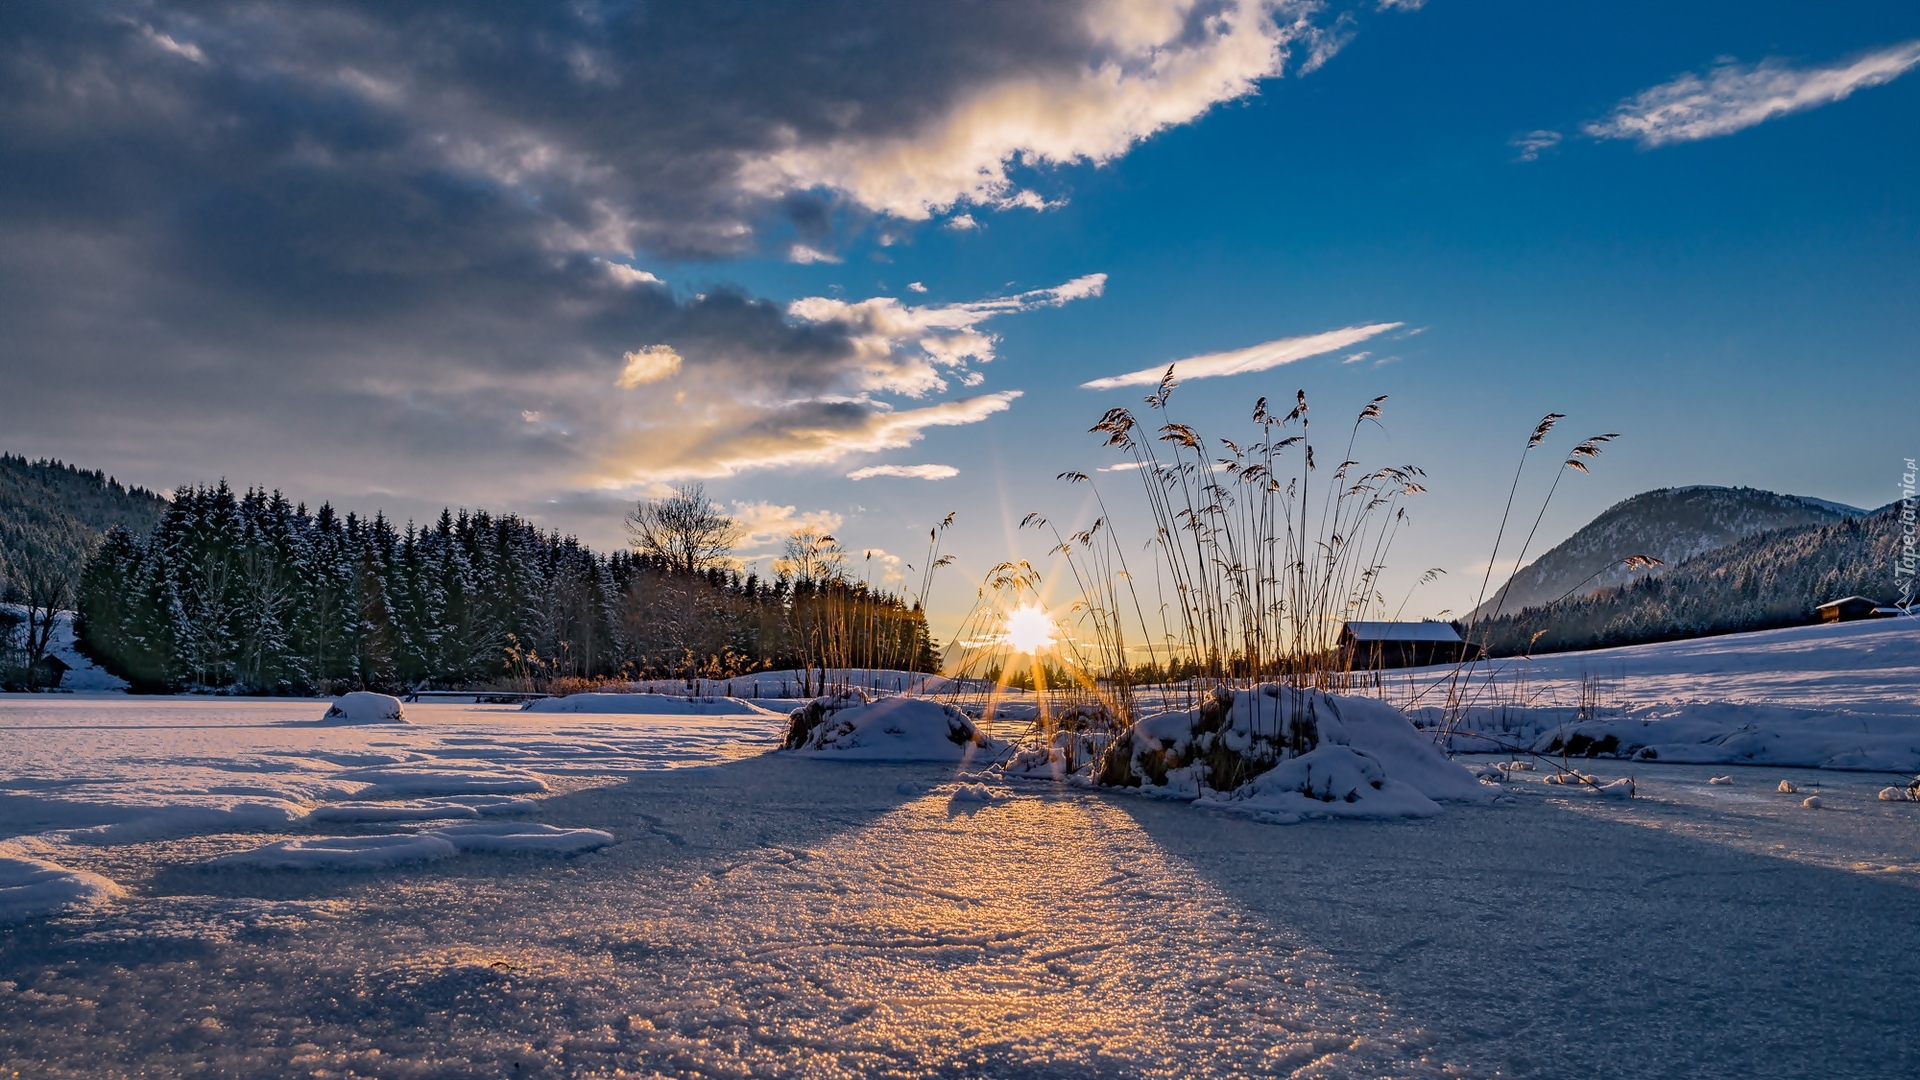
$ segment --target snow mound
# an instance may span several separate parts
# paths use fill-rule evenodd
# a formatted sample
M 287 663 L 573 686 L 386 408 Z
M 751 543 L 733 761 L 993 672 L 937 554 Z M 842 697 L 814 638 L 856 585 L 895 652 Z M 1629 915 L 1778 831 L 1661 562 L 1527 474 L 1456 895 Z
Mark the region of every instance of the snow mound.
M 1231 809 L 1256 796 L 1286 807 L 1252 809 L 1281 821 L 1289 814 L 1304 814 L 1310 801 L 1323 807 L 1314 816 L 1418 816 L 1433 812 L 1426 805 L 1438 801 L 1489 803 L 1497 793 L 1463 766 L 1446 758 L 1429 735 L 1419 732 L 1397 708 L 1375 699 L 1332 695 L 1319 691 L 1264 684 L 1247 690 L 1216 689 L 1200 709 L 1167 712 L 1143 718 L 1118 737 L 1098 768 L 1098 782 L 1160 796 L 1203 800 L 1210 807 Z M 1380 812 L 1329 813 L 1318 794 L 1361 776 L 1365 784 L 1348 783 L 1334 798 L 1347 806 L 1346 792 L 1356 792 L 1353 802 L 1370 801 Z M 1363 786 L 1373 795 L 1356 793 Z
M 1319 818 L 1364 819 L 1378 820 L 1431 817 L 1443 811 L 1439 804 L 1408 783 L 1390 779 L 1383 764 L 1371 754 L 1345 745 L 1329 744 L 1282 762 L 1231 793 L 1206 796 L 1196 801 L 1195 805 L 1284 824 Z
M 1544 784 L 1564 787 L 1579 793 L 1604 797 L 1634 798 L 1636 790 L 1634 782 L 1628 778 L 1621 778 L 1607 783 L 1592 775 L 1573 770 L 1547 775 L 1541 779 Z
M 388 695 L 364 691 L 355 691 L 345 695 L 332 704 L 323 717 L 324 722 L 343 725 L 392 723 L 406 723 L 404 710 L 398 698 Z
M 301 820 L 308 824 L 373 823 L 478 818 L 480 811 L 472 806 L 445 800 L 423 800 L 415 802 L 386 803 L 370 802 L 347 802 L 317 807 Z
M 535 713 L 646 715 L 778 715 L 773 712 L 745 700 L 729 697 L 688 698 L 654 693 L 584 693 L 555 698 L 534 699 L 524 709 Z
M 72 831 L 71 837 L 75 842 L 104 846 L 135 843 L 231 832 L 281 829 L 305 815 L 306 807 L 288 801 L 270 800 L 266 801 L 238 801 L 223 805 L 186 804 L 123 808 L 130 816 L 124 820 Z
M 342 779 L 364 782 L 370 786 L 359 793 L 364 798 L 423 796 L 498 795 L 541 793 L 550 790 L 546 782 L 531 774 L 515 770 L 493 769 L 476 769 L 424 766 L 347 770 L 337 775 Z
M 1733 785 L 1734 781 L 1731 775 L 1712 776 L 1708 782 L 1710 785 L 1723 786 Z
M 1885 802 L 1895 802 L 1908 801 L 1909 797 L 1907 791 L 1900 788 L 1890 786 L 1879 790 L 1878 799 Z
M 1780 793 L 1792 794 L 1797 792 L 1797 787 L 1791 781 L 1785 780 L 1781 780 L 1776 790 Z
M 896 785 L 896 793 L 901 795 L 915 797 L 925 795 L 933 789 L 933 785 L 924 782 L 908 780 L 910 781 L 902 781 Z
M 0 922 L 19 920 L 73 906 L 96 906 L 124 894 L 122 887 L 104 877 L 37 858 L 0 852 Z
M 378 869 L 445 858 L 456 854 L 459 850 L 452 841 L 432 833 L 348 837 L 318 837 L 291 839 L 214 859 L 213 864 L 268 869 L 331 869 L 354 870 Z
M 1803 800 L 1802 806 L 1811 809 L 1820 809 L 1823 805 L 1822 798 L 1818 795 L 1812 795 Z
M 801 756 L 842 760 L 964 762 L 979 753 L 995 751 L 1000 744 L 980 731 L 975 723 L 955 708 L 929 699 L 900 696 L 866 702 L 863 695 L 834 699 L 846 703 L 831 709 L 817 701 L 794 712 L 788 752 Z M 818 716 L 794 742 L 795 736 L 808 721 L 807 713 Z
M 984 784 L 976 783 L 964 783 L 959 785 L 950 797 L 950 802 L 957 804 L 992 804 L 1007 801 L 1009 796 L 996 792 Z
M 445 839 L 464 852 L 527 852 L 571 854 L 594 850 L 612 844 L 615 840 L 609 832 L 588 828 L 565 829 L 538 823 L 507 822 L 503 823 L 480 823 L 449 826 L 434 830 L 431 834 Z

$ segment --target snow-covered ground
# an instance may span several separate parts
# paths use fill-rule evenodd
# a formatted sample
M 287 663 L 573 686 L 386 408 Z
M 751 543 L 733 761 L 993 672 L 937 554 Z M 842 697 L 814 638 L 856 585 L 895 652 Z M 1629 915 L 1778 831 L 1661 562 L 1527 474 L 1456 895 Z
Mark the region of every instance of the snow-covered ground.
M 1614 753 L 1672 762 L 1775 765 L 1920 773 L 1920 619 L 1899 618 L 1704 638 L 1689 641 L 1483 662 L 1455 694 L 1467 708 L 1451 744 L 1463 753 L 1504 747 L 1541 750 L 1583 739 L 1579 747 L 1613 738 Z M 1412 705 L 1412 715 L 1429 728 L 1447 723 L 1450 668 L 1388 673 L 1382 692 L 1389 702 Z
M 1495 769 L 1512 755 L 1427 761 L 1412 729 L 1345 708 L 1340 754 L 1295 758 L 1274 791 L 1181 802 L 1005 776 L 950 738 L 956 718 L 930 701 L 868 707 L 821 731 L 815 754 L 771 753 L 788 725 L 778 707 L 635 695 L 534 708 L 407 702 L 402 723 L 371 707 L 325 722 L 326 701 L 66 695 L 0 697 L 0 1075 L 463 1076 L 1472 1076 L 1879 1077 L 1920 1073 L 1908 991 L 1920 973 L 1920 803 L 1879 799 L 1903 775 L 1599 758 L 1579 762 L 1594 784 L 1548 784 L 1549 769 Z M 1911 626 L 1868 624 L 1544 659 L 1528 666 L 1523 719 L 1577 710 L 1583 674 L 1604 674 L 1611 725 L 1726 722 L 1802 736 L 1840 714 L 1920 725 Z M 1295 789 L 1370 785 L 1372 762 L 1423 791 L 1367 821 L 1313 820 Z M 933 745 L 941 761 L 848 760 L 882 737 Z M 1464 777 L 1477 800 L 1427 790 Z
M 546 794 L 533 816 L 557 831 L 601 830 L 613 841 L 576 855 L 471 851 L 339 874 L 218 858 L 261 846 L 258 834 L 74 849 L 79 869 L 126 881 L 128 897 L 0 929 L 0 1064 L 26 1075 L 697 1076 L 1095 1077 L 1337 1076 L 1888 1077 L 1920 1070 L 1908 989 L 1920 978 L 1920 805 L 1877 802 L 1871 776 L 1633 764 L 1642 798 L 1588 798 L 1517 775 L 1501 805 L 1460 805 L 1435 818 L 1277 827 L 1166 802 L 956 774 L 952 765 L 845 763 L 774 754 L 700 768 L 638 770 L 617 783 Z M 1823 781 L 1819 811 L 1776 789 L 1779 778 Z

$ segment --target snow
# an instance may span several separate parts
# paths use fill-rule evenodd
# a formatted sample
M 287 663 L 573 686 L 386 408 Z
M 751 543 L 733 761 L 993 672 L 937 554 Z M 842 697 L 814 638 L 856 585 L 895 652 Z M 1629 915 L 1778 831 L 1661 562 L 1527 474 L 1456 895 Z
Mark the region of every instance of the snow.
M 381 869 L 447 858 L 457 854 L 459 849 L 452 841 L 433 833 L 340 837 L 316 837 L 291 839 L 224 856 L 214 861 L 214 865 L 271 869 L 306 870 L 324 869 L 357 870 Z
M 400 699 L 388 695 L 364 691 L 355 691 L 346 694 L 334 702 L 324 714 L 323 722 L 343 724 L 405 723 L 405 714 Z
M 741 699 L 728 697 L 691 698 L 652 693 L 583 693 L 555 698 L 534 699 L 525 706 L 527 711 L 539 713 L 643 715 L 700 715 L 705 716 L 776 715 L 771 711 Z
M 1429 817 L 1443 812 L 1441 806 L 1412 785 L 1389 778 L 1383 764 L 1370 754 L 1344 745 L 1324 745 L 1299 757 L 1291 758 L 1254 778 L 1250 783 L 1228 794 L 1210 794 L 1195 801 L 1197 806 L 1241 814 L 1277 824 L 1292 824 L 1316 818 L 1381 819 Z
M 97 874 L 73 869 L 45 860 L 16 853 L 5 845 L 0 845 L 0 923 L 20 920 L 67 908 L 93 906 L 124 895 L 124 890 L 110 880 Z
M 126 691 L 130 684 L 95 664 L 77 650 L 72 622 L 74 613 L 63 611 L 55 613 L 55 622 L 48 640 L 48 652 L 68 665 L 69 669 L 62 677 L 60 689 L 64 691 Z M 24 615 L 24 609 L 14 605 L 8 605 L 14 612 Z
M 1018 798 L 955 803 L 960 784 L 1006 785 L 938 762 L 834 768 L 787 754 L 756 754 L 704 767 L 636 770 L 611 785 L 556 790 L 538 801 L 542 824 L 610 833 L 621 842 L 575 855 L 454 854 L 380 867 L 397 843 L 338 853 L 373 863 L 346 874 L 314 855 L 296 872 L 206 861 L 295 836 L 210 836 L 192 847 L 193 866 L 154 874 L 182 854 L 173 842 L 33 856 L 125 881 L 129 896 L 0 927 L 0 1059 L 25 1075 L 446 1076 L 839 1076 L 946 1077 L 1549 1076 L 1597 1062 L 1602 1075 L 1886 1077 L 1920 1072 L 1909 1001 L 1886 990 L 1920 981 L 1920 813 L 1876 798 L 1886 778 L 1825 776 L 1820 814 L 1775 791 L 1781 769 L 1596 762 L 1604 783 L 1634 770 L 1640 798 L 1603 799 L 1539 780 L 1552 770 L 1510 771 L 1507 805 L 1450 805 L 1438 816 L 1277 829 L 1254 819 L 1064 785 L 1018 785 Z M 206 702 L 206 718 L 248 702 Z M 505 734 L 525 714 L 499 712 Z
M 897 696 L 866 702 L 860 697 L 838 699 L 798 747 L 783 752 L 797 756 L 849 761 L 926 762 L 967 762 L 996 751 L 1000 744 L 980 731 L 977 723 L 951 706 L 925 698 Z
M 469 852 L 496 852 L 572 854 L 594 850 L 612 844 L 615 840 L 610 832 L 589 828 L 562 828 L 539 823 L 521 822 L 488 822 L 441 827 L 430 834 L 448 840 L 459 850 Z
M 1448 745 L 1460 752 L 1494 751 L 1503 748 L 1555 754 L 1570 744 L 1579 755 L 1601 743 L 1601 754 L 1673 763 L 1767 765 L 1863 771 L 1920 772 L 1920 620 L 1904 618 L 1797 628 L 1587 652 L 1488 661 L 1472 667 L 1458 694 L 1465 706 Z M 1407 706 L 1423 728 L 1443 727 L 1450 720 L 1446 700 L 1453 670 L 1435 668 L 1385 674 L 1383 692 L 1388 700 Z
M 531 822 L 483 822 L 446 826 L 422 832 L 338 837 L 304 837 L 281 841 L 213 859 L 213 865 L 268 869 L 329 870 L 371 870 L 442 859 L 464 852 L 574 854 L 598 849 L 614 842 L 611 833 L 591 828 L 563 828 Z
M 1498 796 L 1492 786 L 1439 751 L 1432 734 L 1417 731 L 1401 712 L 1380 700 L 1264 685 L 1237 691 L 1217 691 L 1218 732 L 1205 731 L 1209 711 L 1173 710 L 1139 719 L 1117 744 L 1129 759 L 1127 791 L 1153 797 L 1191 801 L 1198 807 L 1284 824 L 1327 818 L 1387 820 L 1437 815 L 1442 801 L 1486 803 Z M 1209 744 L 1244 753 L 1256 738 L 1269 738 L 1294 750 L 1276 765 L 1227 791 L 1210 788 L 1198 760 Z M 1061 754 L 1051 750 L 1046 761 L 1023 754 L 1012 759 L 1004 771 L 1013 776 L 1042 777 L 1056 770 Z M 1075 779 L 1085 784 L 1102 770 L 1099 754 L 1082 755 L 1091 759 Z

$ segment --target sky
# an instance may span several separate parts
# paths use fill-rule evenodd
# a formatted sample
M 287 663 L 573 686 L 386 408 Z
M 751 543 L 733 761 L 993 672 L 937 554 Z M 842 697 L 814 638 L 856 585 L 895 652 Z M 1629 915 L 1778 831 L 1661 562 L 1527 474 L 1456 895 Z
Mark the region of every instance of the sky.
M 955 513 L 931 606 L 936 636 L 949 635 L 989 565 L 1026 556 L 1057 586 L 1047 539 L 1017 527 L 1030 510 L 1084 528 L 1096 485 L 1117 527 L 1144 543 L 1139 483 L 1088 430 L 1109 407 L 1133 407 L 1176 364 L 1171 414 L 1213 437 L 1245 441 L 1255 400 L 1307 400 L 1336 431 L 1375 396 L 1388 395 L 1354 457 L 1427 472 L 1384 580 L 1412 616 L 1468 610 L 1478 592 L 1522 447 L 1543 413 L 1567 415 L 1519 480 L 1521 516 L 1537 512 L 1566 450 L 1587 434 L 1620 433 L 1586 474 L 1561 476 L 1532 556 L 1629 494 L 1681 484 L 1748 485 L 1876 508 L 1894 499 L 1920 382 L 1920 6 L 1884 2 L 1554 5 L 1446 0 L 1087 0 L 1057 3 L 423 3 L 72 1 L 10 3 L 0 26 L 0 450 L 62 459 L 158 489 L 221 480 L 407 521 L 461 506 L 513 512 L 612 549 L 632 503 L 690 478 L 749 527 L 743 555 L 763 557 L 797 524 L 832 530 L 876 582 L 917 581 L 930 526 Z

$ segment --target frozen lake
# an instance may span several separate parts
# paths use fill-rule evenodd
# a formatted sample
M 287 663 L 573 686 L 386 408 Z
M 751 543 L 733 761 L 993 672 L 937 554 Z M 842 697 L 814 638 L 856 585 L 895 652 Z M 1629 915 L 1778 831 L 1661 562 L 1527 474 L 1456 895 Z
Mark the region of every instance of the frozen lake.
M 128 894 L 94 910 L 0 924 L 0 1068 L 24 1075 L 693 1076 L 1894 1076 L 1920 1072 L 1910 989 L 1920 982 L 1920 805 L 1876 801 L 1889 775 L 1606 762 L 1591 771 L 1638 778 L 1642 798 L 1626 801 L 1571 795 L 1522 776 L 1501 806 L 1459 806 L 1429 820 L 1271 826 L 1151 800 L 1002 783 L 996 803 L 957 801 L 951 767 L 834 763 L 763 756 L 777 718 L 534 715 L 496 708 L 410 705 L 408 728 L 310 728 L 320 702 L 36 697 L 0 700 L 0 834 L 13 849 L 113 880 Z M 310 818 L 319 807 L 380 801 L 455 807 L 513 799 L 507 819 L 611 833 L 612 844 L 582 855 L 477 852 L 377 870 L 269 870 L 208 862 L 276 840 L 430 829 L 433 823 Z M 444 778 L 399 790 L 396 774 Z M 1824 808 L 1800 805 L 1817 783 Z

